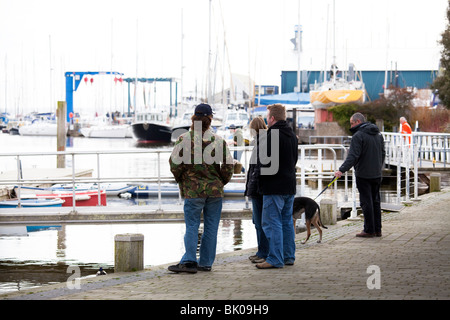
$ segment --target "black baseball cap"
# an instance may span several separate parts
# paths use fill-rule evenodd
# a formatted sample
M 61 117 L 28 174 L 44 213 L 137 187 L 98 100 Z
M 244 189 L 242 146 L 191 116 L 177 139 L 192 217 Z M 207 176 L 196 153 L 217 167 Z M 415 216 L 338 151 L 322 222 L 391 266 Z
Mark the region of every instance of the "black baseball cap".
M 196 106 L 194 114 L 198 116 L 204 116 L 213 115 L 213 112 L 211 106 L 203 103 Z

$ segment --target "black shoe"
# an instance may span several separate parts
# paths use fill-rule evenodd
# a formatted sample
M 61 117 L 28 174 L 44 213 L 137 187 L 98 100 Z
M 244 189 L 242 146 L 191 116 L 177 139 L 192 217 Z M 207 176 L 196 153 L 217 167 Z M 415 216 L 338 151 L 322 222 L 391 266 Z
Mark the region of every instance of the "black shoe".
M 205 266 L 197 266 L 197 270 L 200 271 L 211 271 L 211 267 Z
M 176 265 L 172 265 L 168 267 L 168 270 L 174 272 L 178 273 L 181 272 L 193 273 L 197 273 L 197 267 L 196 263 L 188 263 L 182 264 L 180 263 Z

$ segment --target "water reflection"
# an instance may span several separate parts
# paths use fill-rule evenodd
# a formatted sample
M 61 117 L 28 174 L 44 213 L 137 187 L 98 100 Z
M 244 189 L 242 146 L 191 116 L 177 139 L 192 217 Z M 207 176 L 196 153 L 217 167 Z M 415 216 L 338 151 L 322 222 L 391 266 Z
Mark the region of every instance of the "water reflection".
M 134 145 L 137 148 L 153 149 L 158 148 L 168 148 L 173 147 L 174 144 L 172 143 L 154 142 L 150 143 L 146 142 L 142 142 L 136 141 L 135 140 Z
M 109 274 L 114 263 L 114 235 L 121 233 L 144 233 L 144 266 L 178 262 L 184 252 L 184 223 L 123 223 L 118 224 L 63 225 L 57 230 L 45 230 L 34 232 L 21 236 L 0 236 L 0 292 L 4 292 L 49 283 L 66 281 L 69 275 L 66 271 L 68 266 L 73 265 L 79 266 L 82 271 L 82 276 L 94 274 L 101 265 Z M 157 155 L 148 153 L 131 154 L 101 155 L 101 176 L 106 178 L 127 176 L 134 177 L 155 176 L 158 168 Z M 256 233 L 251 220 L 222 220 L 219 228 L 217 253 L 256 247 Z M 171 148 L 172 144 L 157 145 L 136 143 L 133 139 L 91 139 L 76 137 L 67 142 L 67 151 L 112 150 L 136 150 L 136 148 Z M 34 152 L 49 152 L 56 151 L 56 137 L 13 136 L 0 134 L 0 145 L 9 152 L 21 151 Z M 22 157 L 23 168 L 47 168 L 52 164 L 56 165 L 55 156 Z M 158 199 L 122 199 L 118 197 L 108 197 L 108 206 L 122 206 L 145 205 Z M 93 177 L 97 176 L 96 156 L 84 155 L 76 158 L 76 168 L 93 169 Z M 382 184 L 381 201 L 392 203 L 397 201 L 395 184 Z M 13 157 L 7 158 L 1 157 L 0 162 L 1 171 L 17 170 L 17 163 Z M 323 184 L 321 180 L 314 186 L 306 186 L 302 195 L 314 198 L 323 188 Z M 161 176 L 171 176 L 168 160 L 170 154 L 162 153 L 160 157 Z M 345 197 L 342 181 L 336 195 L 334 188 L 329 188 L 324 197 L 341 200 Z M 163 203 L 179 201 L 175 198 L 162 198 Z M 443 177 L 442 184 L 448 185 L 449 177 Z M 67 167 L 71 166 L 71 157 L 66 157 Z M 351 183 L 349 183 L 348 195 L 351 199 Z M 240 199 L 243 208 L 245 203 Z M 403 190 L 401 200 L 404 200 Z
M 184 223 L 134 223 L 124 224 L 92 224 L 80 225 L 76 224 L 62 225 L 58 228 L 30 232 L 26 235 L 20 236 L 0 236 L 0 293 L 65 281 L 71 274 L 66 273 L 68 266 L 78 266 L 81 270 L 81 276 L 94 275 L 100 266 L 108 273 L 113 272 L 114 258 L 114 235 L 124 233 L 144 233 L 144 263 L 146 267 L 179 261 L 184 253 L 184 236 L 185 228 Z M 222 220 L 219 226 L 217 253 L 256 247 L 256 234 L 251 220 Z

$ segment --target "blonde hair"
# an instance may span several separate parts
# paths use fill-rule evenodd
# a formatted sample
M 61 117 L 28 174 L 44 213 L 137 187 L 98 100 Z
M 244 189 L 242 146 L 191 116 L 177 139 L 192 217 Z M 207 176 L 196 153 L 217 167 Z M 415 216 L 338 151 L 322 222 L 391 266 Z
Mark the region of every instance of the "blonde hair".
M 255 130 L 258 135 L 261 129 L 267 129 L 267 127 L 262 117 L 256 117 L 250 122 L 249 127 L 251 129 Z
M 286 120 L 286 110 L 284 106 L 280 104 L 275 104 L 267 106 L 267 109 L 269 110 L 269 114 L 270 118 L 272 115 L 276 121 L 285 120 Z

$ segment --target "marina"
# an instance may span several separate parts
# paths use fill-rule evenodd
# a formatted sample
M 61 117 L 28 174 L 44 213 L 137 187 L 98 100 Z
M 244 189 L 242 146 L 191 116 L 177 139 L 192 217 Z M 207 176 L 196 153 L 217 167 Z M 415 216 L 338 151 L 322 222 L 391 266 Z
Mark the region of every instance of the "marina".
M 85 276 L 93 275 L 100 266 L 109 272 L 113 272 L 113 238 L 116 233 L 143 233 L 146 237 L 145 266 L 157 265 L 176 261 L 183 252 L 183 204 L 176 191 L 172 189 L 172 194 L 156 193 L 146 197 L 121 198 L 116 194 L 108 195 L 106 206 L 72 206 L 56 208 L 28 208 L 0 209 L 0 291 L 6 292 L 28 288 L 50 281 L 48 275 L 40 275 L 39 269 L 45 273 L 49 270 L 57 270 L 52 280 L 65 276 L 64 266 L 79 265 Z M 171 145 L 142 148 L 131 139 L 91 139 L 80 137 L 69 137 L 67 152 L 78 152 L 77 157 L 66 156 L 66 165 L 71 166 L 75 158 L 75 167 L 85 168 L 48 169 L 49 163 L 56 165 L 56 156 L 53 150 L 57 137 L 21 136 L 0 134 L 0 142 L 14 154 L 14 147 L 19 145 L 39 154 L 31 156 L 21 156 L 23 176 L 22 182 L 44 181 L 48 184 L 75 181 L 97 183 L 98 172 L 104 185 L 120 180 L 122 184 L 125 176 L 139 184 L 150 181 L 158 187 L 158 171 L 162 184 L 172 185 L 168 164 L 168 157 Z M 225 197 L 221 223 L 219 229 L 219 253 L 256 247 L 256 236 L 251 218 L 251 204 L 241 196 Z M 304 172 L 305 183 L 301 185 L 302 177 L 300 172 L 298 193 L 314 198 L 323 187 L 323 182 L 331 180 L 330 173 L 322 172 L 322 180 L 311 164 Z M 324 198 L 336 199 L 346 211 L 352 210 L 351 183 L 346 190 L 342 180 L 337 187 L 328 188 Z M 397 191 L 395 185 L 384 185 L 381 193 L 384 210 L 395 211 L 403 207 L 397 200 Z M 1 156 L 0 161 L 6 172 L 1 172 L 2 181 L 17 180 L 17 159 L 7 159 Z M 314 162 L 316 169 L 322 167 L 328 170 L 335 168 L 343 160 L 326 159 L 318 159 L 316 153 Z M 33 276 L 26 276 L 19 270 L 26 270 Z M 245 175 L 237 175 L 237 181 L 245 179 Z M 99 146 L 105 151 L 97 157 Z M 52 170 L 60 175 L 48 175 Z M 449 184 L 444 175 L 443 184 Z M 119 157 L 121 161 L 110 161 Z M 242 181 L 231 183 L 242 185 Z M 76 172 L 76 178 L 70 173 Z M 406 199 L 403 193 L 401 201 Z
M 261 0 L 258 4 L 228 0 L 153 2 L 129 1 L 123 4 L 100 1 L 68 7 L 25 0 L 19 4 L 8 0 L 0 14 L 0 23 L 6 32 L 0 43 L 0 295 L 66 283 L 73 267 L 78 269 L 84 281 L 101 273 L 114 274 L 121 282 L 121 268 L 115 266 L 116 237 L 138 240 L 144 267 L 157 275 L 162 266 L 179 261 L 184 251 L 184 202 L 170 169 L 169 158 L 178 137 L 191 126 L 195 106 L 206 102 L 212 109 L 211 130 L 226 141 L 235 160 L 233 179 L 225 186 L 217 246 L 219 279 L 229 256 L 233 275 L 227 270 L 222 283 L 248 272 L 248 264 L 242 268 L 244 257 L 257 246 L 257 237 L 252 219 L 252 201 L 244 195 L 253 139 L 249 124 L 255 116 L 266 120 L 269 104 L 283 104 L 286 109 L 286 121 L 298 138 L 297 184 L 296 195 L 310 197 L 321 205 L 325 223 L 331 228 L 325 233 L 325 242 L 351 243 L 356 253 L 365 252 L 347 235 L 363 225 L 354 169 L 332 183 L 334 175 L 346 158 L 351 140 L 348 123 L 350 114 L 360 112 L 378 127 L 385 142 L 386 153 L 380 195 L 384 221 L 408 221 L 412 240 L 421 240 L 418 230 L 403 212 L 405 208 L 423 203 L 421 197 L 450 186 L 450 118 L 439 81 L 445 71 L 438 59 L 442 48 L 437 46 L 443 28 L 445 0 L 425 4 L 412 0 L 405 15 L 404 4 L 348 1 L 278 1 Z M 397 128 L 399 116 L 410 121 L 413 132 L 406 134 Z M 330 246 L 324 246 L 334 268 L 326 280 L 344 263 L 335 261 Z M 239 281 L 226 289 L 238 293 L 253 281 Z M 387 227 L 380 242 L 394 239 L 399 230 Z M 302 215 L 294 227 L 298 234 L 305 230 L 305 219 Z M 345 263 L 357 265 L 360 260 L 347 252 Z M 397 257 L 388 244 L 384 249 L 387 258 Z M 262 299 L 288 297 L 265 292 Z M 183 279 L 181 283 L 194 292 L 194 285 Z M 428 251 L 411 251 L 411 258 Z M 220 288 L 220 283 L 207 290 L 212 293 Z M 417 22 L 432 16 L 423 27 Z M 427 207 L 432 207 L 432 197 L 427 197 Z M 22 26 L 24 15 L 30 28 Z M 355 270 L 349 269 L 344 272 L 353 276 Z M 430 222 L 427 231 L 434 237 Z M 443 192 L 440 202 L 449 196 Z M 199 239 L 204 229 L 200 224 Z M 297 297 L 295 288 L 290 295 Z

